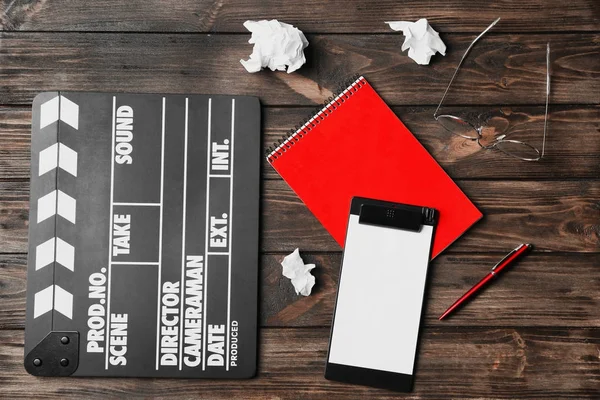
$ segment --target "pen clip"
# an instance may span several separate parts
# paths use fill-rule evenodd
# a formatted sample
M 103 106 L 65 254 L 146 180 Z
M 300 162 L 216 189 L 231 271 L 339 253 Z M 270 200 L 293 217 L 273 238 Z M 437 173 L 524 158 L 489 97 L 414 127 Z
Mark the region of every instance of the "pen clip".
M 511 251 L 504 257 L 495 265 L 492 267 L 491 272 L 492 272 L 499 266 L 507 259 L 511 256 L 516 252 L 522 248 L 526 244 L 521 244 L 516 248 Z

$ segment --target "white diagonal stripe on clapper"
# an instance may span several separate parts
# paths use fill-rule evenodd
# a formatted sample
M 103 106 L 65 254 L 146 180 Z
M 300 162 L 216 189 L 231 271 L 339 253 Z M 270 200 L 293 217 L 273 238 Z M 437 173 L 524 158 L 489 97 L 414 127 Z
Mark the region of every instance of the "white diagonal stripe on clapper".
M 59 238 L 56 238 L 56 262 L 68 269 L 74 271 L 75 248 L 71 245 Z
M 61 239 L 54 237 L 36 247 L 36 254 L 35 267 L 36 271 L 45 267 L 55 261 L 69 270 L 74 271 L 75 248 L 73 246 Z
M 59 116 L 59 98 L 58 96 L 44 103 L 40 107 L 40 130 L 47 126 L 58 120 Z
M 77 177 L 77 161 L 78 159 L 77 152 L 73 150 L 64 144 L 59 142 L 58 162 L 58 166 L 75 177 Z
M 54 309 L 62 314 L 67 318 L 72 319 L 73 301 L 73 295 L 59 286 L 55 284 L 54 303 Z
M 59 119 L 76 129 L 78 129 L 79 115 L 79 106 L 75 103 L 61 95 L 47 101 L 40 106 L 40 130 L 55 122 Z
M 56 168 L 58 164 L 58 144 L 56 143 L 43 150 L 39 152 L 39 177 L 46 173 Z
M 55 190 L 38 199 L 37 222 L 39 223 L 56 214 L 56 203 L 57 191 Z
M 76 200 L 60 190 L 55 190 L 41 197 L 38 201 L 38 215 L 37 222 L 39 223 L 52 216 L 58 214 L 72 223 L 75 224 L 76 220 Z
M 61 95 L 60 98 L 60 119 L 71 126 L 75 129 L 78 129 L 79 106 L 75 103 L 65 97 Z
M 54 254 L 55 256 L 55 239 L 54 237 L 41 244 L 36 247 L 36 254 L 35 267 L 36 271 L 52 263 L 55 259 Z
M 53 306 L 53 302 L 52 300 L 53 296 L 54 286 L 52 285 L 38 292 L 34 296 L 34 319 L 46 313 L 51 310 Z
M 58 202 L 56 210 L 58 214 L 72 223 L 75 224 L 76 220 L 76 200 L 70 196 L 59 190 L 57 190 L 58 194 L 57 202 Z
M 59 167 L 77 178 L 77 152 L 62 143 L 56 143 L 39 152 L 39 177 L 50 171 L 58 167 Z

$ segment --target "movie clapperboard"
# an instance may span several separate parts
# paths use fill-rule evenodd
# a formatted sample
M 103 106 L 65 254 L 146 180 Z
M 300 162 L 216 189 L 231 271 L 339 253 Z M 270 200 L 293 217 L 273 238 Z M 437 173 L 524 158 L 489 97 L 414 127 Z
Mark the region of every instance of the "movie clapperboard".
M 30 217 L 25 350 L 25 369 L 37 376 L 116 376 L 218 378 L 247 378 L 255 375 L 257 343 L 259 180 L 261 156 L 260 127 L 260 105 L 257 98 L 242 96 L 175 95 L 50 92 L 39 94 L 33 102 Z

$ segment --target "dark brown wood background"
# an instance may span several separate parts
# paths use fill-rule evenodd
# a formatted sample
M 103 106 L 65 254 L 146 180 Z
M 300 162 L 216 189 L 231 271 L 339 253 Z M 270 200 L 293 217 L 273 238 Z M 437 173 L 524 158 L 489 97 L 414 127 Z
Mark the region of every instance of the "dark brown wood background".
M 268 165 L 264 165 L 262 190 L 260 356 L 258 378 L 246 381 L 115 379 L 42 379 L 29 376 L 23 369 L 31 100 L 39 91 L 54 90 L 248 94 L 260 96 L 263 106 L 265 146 L 281 135 L 336 90 L 338 82 L 358 72 L 364 75 L 486 216 L 433 263 L 415 389 L 407 398 L 575 398 L 600 398 L 600 3 L 596 0 L 509 0 L 490 2 L 479 0 L 330 1 L 170 0 L 86 1 L 0 0 L 0 397 L 47 397 L 80 399 L 85 397 L 262 398 L 394 398 L 403 396 L 386 391 L 332 383 L 322 378 L 340 259 L 340 249 L 295 195 Z M 552 43 L 552 87 L 547 157 L 539 164 L 516 161 L 447 135 L 432 119 L 432 113 L 460 57 L 474 36 L 500 15 L 502 21 L 474 48 L 448 98 L 449 110 L 480 115 L 502 108 L 502 126 L 524 140 L 540 144 L 543 121 L 545 43 Z M 242 23 L 247 19 L 277 18 L 302 28 L 310 41 L 306 65 L 295 74 L 265 72 L 248 75 L 238 61 L 252 52 Z M 414 20 L 427 16 L 448 46 L 447 57 L 435 56 L 430 67 L 418 66 L 400 51 L 403 35 L 388 30 L 385 20 Z M 508 250 L 523 242 L 534 242 L 537 250 L 453 318 L 440 323 L 435 317 L 477 280 Z M 289 282 L 281 276 L 280 259 L 298 246 L 307 261 L 316 263 L 317 284 L 311 297 L 296 297 Z M 394 343 L 394 332 L 382 332 L 374 340 Z

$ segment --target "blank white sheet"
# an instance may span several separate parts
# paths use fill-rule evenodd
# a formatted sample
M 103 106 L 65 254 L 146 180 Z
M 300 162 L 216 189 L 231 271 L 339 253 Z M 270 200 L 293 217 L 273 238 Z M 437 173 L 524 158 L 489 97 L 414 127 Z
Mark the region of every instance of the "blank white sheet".
M 359 216 L 351 214 L 348 227 L 329 354 L 329 362 L 339 364 L 412 375 L 413 371 L 423 299 L 433 231 L 433 226 L 424 225 L 419 233 L 358 223 Z

